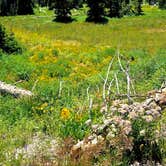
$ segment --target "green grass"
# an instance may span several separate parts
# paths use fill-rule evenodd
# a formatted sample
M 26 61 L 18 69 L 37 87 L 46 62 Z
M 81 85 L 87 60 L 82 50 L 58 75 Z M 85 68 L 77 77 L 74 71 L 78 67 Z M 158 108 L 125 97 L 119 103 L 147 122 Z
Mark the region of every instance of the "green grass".
M 131 75 L 134 80 L 137 93 L 145 93 L 149 90 L 160 87 L 161 84 L 166 78 L 166 12 L 153 7 L 144 6 L 145 15 L 137 17 L 135 16 L 118 19 L 110 19 L 108 24 L 96 24 L 83 22 L 86 17 L 83 11 L 73 11 L 76 21 L 66 24 L 53 22 L 54 14 L 49 11 L 41 13 L 36 10 L 36 15 L 30 16 L 0 17 L 0 22 L 5 25 L 8 31 L 12 31 L 20 42 L 26 49 L 22 55 L 7 55 L 0 53 L 0 79 L 9 83 L 14 83 L 20 80 L 24 81 L 16 85 L 31 90 L 37 80 L 34 92 L 37 97 L 27 100 L 21 100 L 15 99 L 10 96 L 0 96 L 0 153 L 0 164 L 5 162 L 5 151 L 13 153 L 16 147 L 23 146 L 27 139 L 35 133 L 40 131 L 54 137 L 63 137 L 72 136 L 75 140 L 81 139 L 89 133 L 89 128 L 85 127 L 84 123 L 90 116 L 88 107 L 90 102 L 87 99 L 87 88 L 90 87 L 89 94 L 94 98 L 94 104 L 100 105 L 102 101 L 102 95 L 101 90 L 103 83 L 101 76 L 105 77 L 107 68 L 112 58 L 116 53 L 118 48 L 123 55 L 123 58 L 127 60 L 134 56 L 134 60 L 131 64 Z M 70 118 L 65 120 L 61 118 L 61 112 L 62 108 L 68 108 L 71 113 Z M 91 114 L 93 121 L 100 121 L 99 107 L 92 110 Z M 119 78 L 122 82 L 122 90 L 125 90 L 124 84 L 125 80 L 120 74 Z M 59 86 L 61 81 L 62 83 L 62 91 L 59 96 Z M 116 63 L 111 73 L 118 70 Z M 43 103 L 47 103 L 47 106 L 43 108 Z M 7 138 L 5 141 L 3 135 Z M 10 146 L 9 142 L 13 143 Z

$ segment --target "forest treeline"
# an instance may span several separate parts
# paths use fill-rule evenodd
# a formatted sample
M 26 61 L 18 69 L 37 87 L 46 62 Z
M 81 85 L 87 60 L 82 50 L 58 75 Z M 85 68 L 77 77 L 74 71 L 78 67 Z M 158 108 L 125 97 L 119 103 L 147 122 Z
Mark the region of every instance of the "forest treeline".
M 74 9 L 78 9 L 82 7 L 85 3 L 89 8 L 87 14 L 87 21 L 90 21 L 99 22 L 104 20 L 106 16 L 109 17 L 122 17 L 125 15 L 140 15 L 142 14 L 142 10 L 141 6 L 145 1 L 141 0 L 88 0 L 25 0 L 27 1 L 19 0 L 1 0 L 0 3 L 0 16 L 22 15 L 30 14 L 34 14 L 34 8 L 37 6 L 43 6 L 41 7 L 47 6 L 50 10 L 54 10 L 55 12 L 55 20 L 58 21 L 66 22 L 71 20 L 72 18 L 71 10 Z M 157 4 L 161 9 L 165 9 L 166 7 L 166 0 L 145 0 L 147 1 L 145 2 L 150 4 L 151 5 Z

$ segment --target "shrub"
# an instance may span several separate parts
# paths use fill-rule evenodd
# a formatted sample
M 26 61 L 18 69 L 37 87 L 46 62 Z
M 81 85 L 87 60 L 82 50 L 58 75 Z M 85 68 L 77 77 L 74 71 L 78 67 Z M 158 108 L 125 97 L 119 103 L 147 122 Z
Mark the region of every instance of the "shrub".
M 142 0 L 135 0 L 134 3 L 134 11 L 135 15 L 142 15 L 143 13 L 141 6 L 142 4 Z
M 7 33 L 5 28 L 0 24 L 0 49 L 4 52 L 9 53 L 7 54 L 18 53 L 22 52 L 22 48 L 21 47 L 16 40 L 13 33 Z

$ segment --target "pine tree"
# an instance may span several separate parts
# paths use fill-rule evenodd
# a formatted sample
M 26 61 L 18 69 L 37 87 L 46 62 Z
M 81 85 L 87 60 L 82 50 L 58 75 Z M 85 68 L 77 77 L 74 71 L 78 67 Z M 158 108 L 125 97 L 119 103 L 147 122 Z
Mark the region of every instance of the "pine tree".
M 68 22 L 72 21 L 71 14 L 71 10 L 73 7 L 73 5 L 72 0 L 56 0 L 54 6 L 56 17 L 55 21 L 62 22 Z
M 10 54 L 15 53 L 20 53 L 22 52 L 22 48 L 20 47 L 18 43 L 15 39 L 13 34 L 11 33 L 7 33 L 5 28 L 0 24 L 0 50 L 1 50 L 6 53 Z
M 16 15 L 17 13 L 18 5 L 18 1 L 16 0 L 1 0 L 0 3 L 0 14 L 1 16 L 5 16 Z
M 96 1 L 92 0 L 87 0 L 87 4 L 89 8 L 88 15 L 87 19 L 85 20 L 92 22 L 102 22 L 104 19 L 105 13 L 104 8 L 105 10 L 105 4 L 106 6 L 105 0 L 94 0 Z
M 162 9 L 166 9 L 166 0 L 159 0 L 159 8 Z
M 33 9 L 34 5 L 32 0 L 19 0 L 18 3 L 18 9 L 17 14 L 20 15 L 34 14 L 34 13 Z
M 0 3 L 0 15 L 3 16 L 18 15 L 16 14 L 21 15 L 31 14 L 35 13 L 33 11 L 34 4 L 33 6 L 33 0 L 1 0 Z
M 121 1 L 119 0 L 110 0 L 109 3 L 109 16 L 112 17 L 120 17 L 121 16 L 120 12 L 121 14 Z
M 0 15 L 2 16 L 6 16 L 7 14 L 7 0 L 1 0 L 0 3 Z

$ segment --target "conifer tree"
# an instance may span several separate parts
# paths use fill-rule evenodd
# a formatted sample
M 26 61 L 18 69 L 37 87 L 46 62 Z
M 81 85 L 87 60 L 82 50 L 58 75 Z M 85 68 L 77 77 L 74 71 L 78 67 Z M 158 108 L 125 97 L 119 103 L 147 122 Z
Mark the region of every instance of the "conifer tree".
M 34 13 L 33 9 L 34 5 L 32 0 L 18 0 L 18 9 L 17 14 L 20 15 L 34 14 Z
M 0 3 L 0 14 L 1 16 L 5 16 L 16 15 L 17 13 L 18 1 L 16 0 L 1 0 Z
M 11 33 L 7 33 L 5 28 L 0 23 L 0 50 L 1 50 L 6 53 L 10 54 L 15 53 L 21 53 L 22 51 L 22 49 L 18 43 L 15 39 L 13 34 Z
M 87 14 L 88 16 L 86 20 L 88 21 L 97 22 L 102 22 L 105 15 L 105 10 L 104 12 L 105 6 L 105 0 L 94 0 L 96 1 L 92 0 L 87 0 L 87 4 L 89 8 L 89 10 Z
M 166 9 L 166 0 L 159 0 L 159 8 L 162 9 Z
M 73 5 L 72 0 L 55 0 L 54 8 L 55 10 L 56 17 L 55 21 L 64 22 L 68 22 L 72 21 L 71 14 L 71 10 L 73 7 Z
M 120 17 L 121 16 L 120 11 L 121 13 L 121 1 L 119 0 L 110 0 L 109 3 L 109 16 L 112 17 Z
M 33 0 L 0 0 L 0 15 L 3 16 L 18 15 L 16 14 L 21 15 L 31 14 L 35 13 L 33 11 L 34 4 L 33 6 Z

